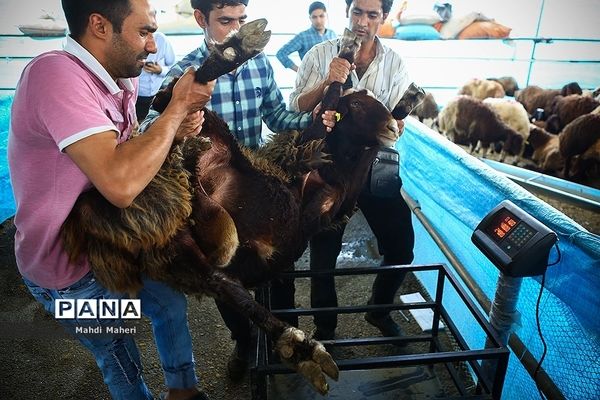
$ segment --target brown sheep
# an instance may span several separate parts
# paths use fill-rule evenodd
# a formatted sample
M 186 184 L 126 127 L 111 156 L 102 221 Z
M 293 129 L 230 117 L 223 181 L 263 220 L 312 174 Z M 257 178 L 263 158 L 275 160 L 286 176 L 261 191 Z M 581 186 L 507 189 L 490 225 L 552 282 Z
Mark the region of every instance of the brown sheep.
M 459 91 L 459 94 L 471 96 L 477 99 L 482 100 L 489 97 L 496 97 L 500 98 L 505 96 L 505 91 L 503 87 L 500 83 L 493 81 L 478 79 L 472 79 L 465 84 Z
M 540 119 L 544 120 L 551 114 L 553 101 L 556 96 L 560 95 L 560 90 L 544 89 L 538 86 L 528 86 L 519 92 L 516 98 L 525 108 L 530 115 L 534 115 L 537 109 L 539 108 L 544 110 L 544 117 Z
M 583 93 L 583 92 L 580 86 L 577 82 L 571 82 L 567 84 L 566 84 L 562 87 L 561 92 L 560 94 L 563 96 L 567 96 L 575 94 L 580 95 Z
M 600 115 L 596 114 L 587 114 L 579 117 L 568 124 L 563 130 L 559 136 L 559 150 L 565 161 L 563 172 L 563 176 L 567 179 L 582 179 L 595 172 L 600 165 Z
M 380 103 L 362 91 L 342 97 L 337 108 L 342 117 L 331 133 L 318 143 L 307 142 L 305 146 L 316 149 L 315 154 L 327 153 L 329 157 L 317 170 L 297 176 L 288 174 L 271 161 L 291 152 L 270 151 L 270 160 L 242 148 L 230 133 L 225 122 L 207 109 L 201 136 L 210 139 L 211 147 L 206 150 L 206 140 L 193 139 L 175 147 L 156 177 L 128 209 L 116 209 L 94 190 L 82 194 L 63 227 L 64 245 L 74 259 L 86 253 L 98 279 L 110 288 L 122 291 L 136 291 L 142 273 L 154 279 L 163 281 L 184 292 L 196 294 L 207 294 L 232 305 L 266 331 L 272 338 L 281 357 L 309 379 L 320 393 L 326 393 L 327 387 L 323 372 L 337 380 L 337 367 L 323 347 L 300 331 L 283 323 L 254 301 L 246 289 L 266 281 L 301 256 L 310 238 L 324 227 L 346 218 L 352 211 L 379 147 L 392 145 L 398 137 L 398 127 L 390 112 Z M 299 135 L 279 134 L 275 140 L 279 147 L 298 148 Z M 226 267 L 215 265 L 212 260 L 217 260 Z M 301 150 L 292 154 L 307 154 Z M 213 227 L 208 235 L 206 227 Z
M 559 136 L 551 134 L 535 125 L 531 125 L 528 142 L 533 148 L 532 160 L 536 163 L 542 172 L 549 173 L 556 173 L 561 171 L 564 167 L 564 160 L 559 151 Z
M 558 133 L 568 124 L 579 116 L 590 113 L 596 108 L 600 106 L 600 102 L 590 97 L 576 94 L 575 94 L 564 97 L 562 96 L 557 96 L 552 107 L 552 115 L 548 118 L 546 128 L 547 131 L 553 133 Z

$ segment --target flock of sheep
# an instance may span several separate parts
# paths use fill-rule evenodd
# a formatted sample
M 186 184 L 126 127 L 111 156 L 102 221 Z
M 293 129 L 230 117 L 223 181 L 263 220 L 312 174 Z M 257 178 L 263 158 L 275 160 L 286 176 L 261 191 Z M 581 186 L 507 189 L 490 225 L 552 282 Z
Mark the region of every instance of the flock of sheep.
M 438 107 L 432 95 L 428 92 L 423 103 L 414 111 L 413 115 L 457 144 L 469 146 L 470 153 L 480 153 L 484 157 L 488 156 L 490 149 L 500 152 L 499 160 L 503 162 L 508 154 L 514 157 L 511 163 L 567 179 L 597 186 L 600 181 L 600 87 L 594 91 L 582 90 L 576 82 L 568 83 L 560 90 L 546 89 L 536 86 L 529 86 L 520 91 L 514 77 L 504 77 L 496 79 L 474 79 L 466 83 L 460 90 L 457 97 L 453 98 L 438 113 Z

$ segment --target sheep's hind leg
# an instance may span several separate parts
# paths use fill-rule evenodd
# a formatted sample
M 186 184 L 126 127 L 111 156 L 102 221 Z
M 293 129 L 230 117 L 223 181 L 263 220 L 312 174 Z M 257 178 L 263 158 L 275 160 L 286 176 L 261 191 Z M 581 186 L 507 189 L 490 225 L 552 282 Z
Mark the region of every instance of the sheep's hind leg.
M 326 375 L 337 381 L 339 377 L 339 370 L 333 359 L 322 344 L 312 339 L 308 339 L 303 331 L 293 327 L 287 327 L 276 343 L 275 347 L 285 363 L 291 365 L 299 373 L 307 379 L 320 394 L 325 395 L 328 391 L 328 385 L 324 376 Z
M 337 380 L 339 376 L 339 371 L 331 356 L 319 342 L 309 338 L 303 331 L 289 326 L 278 319 L 268 310 L 255 301 L 250 294 L 238 280 L 227 275 L 224 270 L 212 268 L 208 263 L 205 256 L 197 245 L 189 230 L 182 230 L 176 239 L 178 247 L 177 256 L 168 270 L 157 270 L 159 276 L 153 276 L 154 279 L 159 279 L 168 283 L 174 287 L 189 294 L 206 294 L 231 306 L 244 316 L 250 319 L 266 332 L 275 343 L 275 347 L 280 355 L 283 362 L 289 365 L 307 379 L 319 393 L 326 394 L 328 390 L 325 375 Z
M 234 221 L 226 210 L 202 191 L 198 187 L 195 191 L 195 196 L 193 200 L 192 217 L 193 221 L 192 230 L 194 238 L 201 249 L 208 259 L 210 264 L 219 267 L 224 267 L 228 265 L 238 249 L 239 244 L 239 240 L 236 227 Z
M 261 52 L 269 41 L 271 35 L 271 31 L 264 31 L 267 24 L 266 19 L 259 19 L 243 25 L 240 30 L 226 37 L 222 44 L 214 43 L 210 44 L 210 54 L 199 69 L 195 72 L 195 81 L 202 83 L 206 83 L 234 70 L 248 60 Z M 152 108 L 161 113 L 165 110 L 172 96 L 172 91 L 177 79 L 173 79 L 168 86 L 157 93 L 152 103 Z

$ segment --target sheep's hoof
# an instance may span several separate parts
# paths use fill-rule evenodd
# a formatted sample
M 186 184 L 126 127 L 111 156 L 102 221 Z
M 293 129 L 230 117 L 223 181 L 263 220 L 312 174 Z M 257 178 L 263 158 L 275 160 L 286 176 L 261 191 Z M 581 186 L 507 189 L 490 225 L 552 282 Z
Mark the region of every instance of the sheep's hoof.
M 237 34 L 242 40 L 242 50 L 247 53 L 256 54 L 263 50 L 269 40 L 271 35 L 271 31 L 265 31 L 267 24 L 267 19 L 257 19 L 259 20 L 252 21 L 243 25 L 242 26 Z
M 339 370 L 333 359 L 321 343 L 312 339 L 308 339 L 305 333 L 297 328 L 288 327 L 276 343 L 276 349 L 285 363 L 289 364 L 299 373 L 306 378 L 317 391 L 322 395 L 326 395 L 329 389 L 325 376 L 326 375 L 337 381 L 339 377 Z

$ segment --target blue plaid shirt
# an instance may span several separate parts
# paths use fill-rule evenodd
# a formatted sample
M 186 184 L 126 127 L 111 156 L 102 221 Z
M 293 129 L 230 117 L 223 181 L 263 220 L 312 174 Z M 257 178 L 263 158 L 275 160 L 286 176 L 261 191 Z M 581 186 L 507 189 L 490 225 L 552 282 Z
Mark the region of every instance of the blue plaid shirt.
M 338 36 L 330 29 L 326 29 L 325 33 L 322 36 L 312 25 L 309 29 L 299 33 L 295 36 L 279 50 L 276 54 L 277 59 L 287 68 L 291 68 L 294 64 L 289 55 L 297 51 L 301 59 L 303 59 L 306 53 L 315 45 L 327 40 L 334 39 Z
M 264 53 L 260 53 L 255 57 L 242 65 L 233 73 L 226 74 L 218 78 L 211 100 L 207 104 L 207 108 L 217 113 L 228 124 L 229 128 L 239 142 L 251 148 L 256 148 L 264 143 L 261 133 L 263 120 L 272 132 L 279 132 L 287 130 L 301 130 L 309 126 L 312 121 L 311 112 L 299 113 L 288 111 L 282 95 L 275 81 L 272 67 Z M 173 78 L 180 76 L 190 66 L 200 66 L 209 53 L 204 40 L 199 48 L 191 52 L 171 68 L 164 81 L 162 87 L 166 87 Z M 152 109 L 142 125 L 142 131 L 159 115 Z

